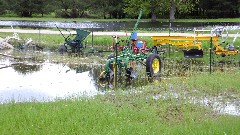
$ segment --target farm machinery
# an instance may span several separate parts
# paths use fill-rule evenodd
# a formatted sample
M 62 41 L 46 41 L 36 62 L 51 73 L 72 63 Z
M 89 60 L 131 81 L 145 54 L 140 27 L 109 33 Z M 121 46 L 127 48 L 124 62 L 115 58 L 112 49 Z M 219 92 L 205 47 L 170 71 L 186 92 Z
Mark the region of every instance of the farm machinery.
M 124 40 L 116 36 L 112 36 L 116 41 L 115 45 L 113 42 L 112 48 L 115 54 L 109 55 L 104 67 L 104 71 L 100 75 L 100 79 L 104 79 L 111 80 L 115 78 L 115 77 L 125 71 L 125 76 L 131 79 L 136 77 L 135 69 L 136 65 L 140 64 L 146 66 L 146 71 L 148 78 L 159 77 L 161 72 L 162 63 L 161 62 L 160 53 L 159 47 L 163 45 L 170 45 L 175 46 L 183 50 L 185 58 L 203 58 L 203 52 L 202 41 L 210 41 L 211 44 L 209 48 L 215 52 L 215 54 L 225 56 L 238 54 L 240 52 L 234 48 L 233 44 L 236 39 L 238 34 L 236 34 L 232 43 L 227 45 L 225 48 L 220 45 L 225 42 L 227 38 L 223 38 L 223 34 L 224 28 L 214 28 L 216 29 L 210 30 L 211 34 L 209 35 L 199 35 L 199 31 L 200 32 L 204 30 L 194 30 L 195 35 L 191 36 L 153 36 L 151 37 L 154 43 L 152 47 L 148 48 L 146 45 L 146 41 L 141 39 L 137 39 L 137 33 L 134 31 L 132 32 L 129 40 Z
M 151 48 L 147 48 L 145 40 L 139 39 L 137 38 L 137 34 L 138 33 L 134 32 L 131 34 L 131 38 L 130 42 L 121 40 L 117 42 L 113 48 L 115 49 L 115 54 L 113 54 L 109 55 L 104 67 L 104 71 L 100 74 L 100 79 L 105 79 L 110 80 L 114 79 L 114 75 L 118 75 L 125 71 L 125 76 L 132 79 L 137 77 L 137 75 L 135 71 L 134 70 L 135 66 L 139 64 L 146 66 L 146 70 L 148 77 L 156 77 L 160 76 L 161 66 L 161 60 L 159 54 L 157 54 L 156 50 Z M 127 46 L 120 46 L 120 42 L 125 42 Z M 120 51 L 117 50 L 119 49 Z
M 153 48 L 147 48 L 146 43 L 146 41 L 138 38 L 137 35 L 136 29 L 142 14 L 142 12 L 139 13 L 138 19 L 133 30 L 129 39 L 124 40 L 117 36 L 113 36 L 116 42 L 114 44 L 114 40 L 113 41 L 112 50 L 116 53 L 109 55 L 104 67 L 104 71 L 100 73 L 100 80 L 109 80 L 107 81 L 115 80 L 116 82 L 117 75 L 121 75 L 121 73 L 125 71 L 125 76 L 128 78 L 133 79 L 137 77 L 137 75 L 135 71 L 134 70 L 135 66 L 139 64 L 146 66 L 146 70 L 148 77 L 156 77 L 160 76 L 161 68 L 161 61 L 160 57 L 157 53 L 157 51 Z
M 236 35 L 232 43 L 227 45 L 226 48 L 225 48 L 219 45 L 222 43 L 226 43 L 225 42 L 228 37 L 227 37 L 224 38 L 222 33 L 225 31 L 223 27 L 218 27 L 211 30 L 194 30 L 194 33 L 196 33 L 192 36 L 152 36 L 152 40 L 154 41 L 154 47 L 165 45 L 172 45 L 177 47 L 178 48 L 182 48 L 184 53 L 184 57 L 189 58 L 202 58 L 203 56 L 203 52 L 202 41 L 210 41 L 213 46 L 213 50 L 217 55 L 221 55 L 224 57 L 229 55 L 233 55 L 238 53 L 239 51 L 235 49 L 233 44 L 235 41 L 237 37 L 238 33 Z M 203 32 L 205 31 L 209 31 L 212 33 L 209 35 L 199 35 L 199 32 Z M 211 48 L 212 50 L 212 47 L 208 47 Z M 228 36 L 228 32 L 227 35 Z
M 87 47 L 86 46 L 84 43 L 85 38 L 90 34 L 90 31 L 78 29 L 76 29 L 76 33 L 75 38 L 71 38 L 69 37 L 73 35 L 69 32 L 70 33 L 66 38 L 64 35 L 58 27 L 56 26 L 58 30 L 59 30 L 61 34 L 64 38 L 65 39 L 65 43 L 64 44 L 60 46 L 58 50 L 61 54 L 66 52 L 73 53 L 83 53 L 83 49 Z

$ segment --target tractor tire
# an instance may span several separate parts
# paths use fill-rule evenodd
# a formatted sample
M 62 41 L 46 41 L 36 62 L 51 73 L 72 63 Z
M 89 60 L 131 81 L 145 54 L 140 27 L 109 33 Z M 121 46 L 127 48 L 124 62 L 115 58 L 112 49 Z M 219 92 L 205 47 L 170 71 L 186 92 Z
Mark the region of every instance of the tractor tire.
M 107 59 L 110 59 L 115 57 L 114 54 L 115 53 L 112 53 L 108 55 Z
M 159 77 L 161 72 L 161 60 L 159 55 L 155 53 L 150 54 L 147 58 L 146 63 L 146 70 L 148 77 Z
M 60 54 L 63 54 L 67 52 L 67 49 L 65 45 L 61 45 L 58 50 Z

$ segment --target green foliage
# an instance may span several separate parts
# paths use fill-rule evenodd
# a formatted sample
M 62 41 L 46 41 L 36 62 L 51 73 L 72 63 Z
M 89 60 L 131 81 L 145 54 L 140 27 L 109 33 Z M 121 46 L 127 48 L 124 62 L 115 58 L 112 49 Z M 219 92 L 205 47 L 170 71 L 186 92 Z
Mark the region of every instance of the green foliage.
M 200 0 L 199 7 L 199 11 L 198 11 L 201 15 L 202 17 L 211 18 L 227 18 L 225 17 L 230 18 L 236 16 L 234 17 L 239 17 L 240 9 L 239 10 L 240 4 L 238 0 L 227 1 L 225 0 Z
M 6 8 L 7 5 L 5 1 L 3 0 L 1 0 L 0 3 L 0 7 L 1 11 L 0 9 L 0 15 L 4 14 L 6 12 L 7 6 Z
M 129 15 L 135 16 L 137 11 L 141 9 L 145 13 L 143 14 L 148 15 L 150 14 L 154 20 L 153 15 L 157 14 L 156 15 L 159 17 L 166 17 L 169 13 L 171 14 L 170 10 L 174 7 L 173 12 L 175 13 L 177 9 L 178 14 L 184 13 L 188 13 L 192 11 L 195 7 L 195 6 L 198 2 L 199 1 L 187 0 L 184 1 L 180 0 L 153 0 L 149 1 L 141 0 L 125 0 L 125 7 L 124 11 Z
M 6 2 L 8 6 L 8 9 L 14 12 L 18 15 L 22 17 L 32 17 L 32 14 L 36 13 L 38 14 L 42 14 L 52 12 L 51 7 L 53 7 L 48 5 L 51 3 L 46 0 L 16 0 L 18 1 L 14 0 L 9 0 L 7 1 Z
M 119 18 L 117 19 L 126 18 L 136 18 L 140 10 L 144 11 L 143 12 L 143 18 L 151 18 L 154 22 L 158 18 L 165 18 L 169 19 L 169 14 L 178 18 L 194 17 L 195 18 L 210 18 L 235 17 L 239 17 L 239 4 L 238 0 L 229 1 L 225 0 L 117 0 L 119 1 L 113 0 L 80 0 L 51 0 L 53 1 L 45 0 L 0 0 L 0 7 L 1 9 L 0 14 L 3 14 L 7 12 L 13 12 L 19 16 L 24 17 L 32 17 L 33 14 L 39 14 L 43 16 L 51 13 L 55 13 L 56 17 L 71 18 L 80 18 L 84 17 L 91 18 L 105 18 L 103 19 L 112 18 Z

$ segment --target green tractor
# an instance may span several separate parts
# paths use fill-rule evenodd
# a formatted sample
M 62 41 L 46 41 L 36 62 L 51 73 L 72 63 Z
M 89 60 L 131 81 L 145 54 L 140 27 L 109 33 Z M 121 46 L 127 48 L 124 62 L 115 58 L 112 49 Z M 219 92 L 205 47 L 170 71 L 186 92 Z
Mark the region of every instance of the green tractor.
M 100 74 L 100 80 L 113 80 L 115 76 L 119 76 L 119 78 L 123 72 L 127 78 L 133 79 L 137 77 L 137 73 L 135 71 L 135 66 L 133 65 L 139 64 L 143 65 L 146 67 L 146 71 L 148 78 L 159 77 L 161 72 L 161 60 L 160 56 L 157 51 L 157 49 L 153 47 L 151 48 L 147 48 L 146 45 L 146 41 L 137 38 L 137 34 L 136 32 L 132 32 L 130 40 L 124 42 L 125 43 L 127 43 L 123 46 L 120 46 L 120 42 L 123 42 L 123 40 L 121 40 L 115 44 L 114 48 L 116 53 L 109 55 L 104 67 L 104 71 Z M 121 48 L 120 52 L 118 49 Z
M 161 72 L 161 69 L 162 65 L 160 55 L 159 55 L 156 47 L 148 48 L 147 48 L 145 40 L 139 39 L 137 38 L 137 34 L 136 29 L 142 15 L 142 11 L 140 11 L 140 13 L 138 17 L 138 19 L 129 38 L 130 39 L 123 40 L 118 37 L 114 36 L 113 38 L 116 38 L 116 43 L 113 43 L 112 47 L 111 47 L 114 51 L 116 53 L 109 55 L 104 67 L 104 71 L 101 72 L 99 79 L 101 81 L 105 81 L 109 82 L 115 79 L 114 83 L 118 80 L 117 75 L 120 79 L 122 75 L 122 73 L 125 73 L 126 79 L 132 79 L 137 78 L 138 75 L 136 71 L 136 65 L 140 64 L 145 66 L 147 75 L 150 80 L 154 77 L 159 77 Z

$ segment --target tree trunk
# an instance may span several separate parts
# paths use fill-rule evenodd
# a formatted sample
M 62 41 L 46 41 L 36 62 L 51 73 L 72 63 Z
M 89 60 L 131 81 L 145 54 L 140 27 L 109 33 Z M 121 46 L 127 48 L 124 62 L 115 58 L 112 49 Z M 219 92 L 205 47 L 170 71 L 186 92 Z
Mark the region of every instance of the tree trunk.
M 155 8 L 155 4 L 154 0 L 151 0 L 151 20 L 152 22 L 156 22 L 157 17 L 156 16 L 155 10 L 156 6 Z
M 76 3 L 75 0 L 73 0 L 73 5 L 72 3 L 73 7 L 72 5 L 71 16 L 73 18 L 77 18 L 79 16 L 78 11 L 76 7 Z
M 21 14 L 22 17 L 31 17 L 32 15 L 32 13 L 28 11 L 22 11 Z
M 73 18 L 77 18 L 79 15 L 77 9 L 74 7 L 71 12 L 71 17 Z
M 175 0 L 171 0 L 170 3 L 171 1 L 170 6 L 170 20 L 172 23 L 175 19 L 175 15 L 176 7 Z
M 152 13 L 151 16 L 151 20 L 152 22 L 156 22 L 157 18 L 155 13 Z

